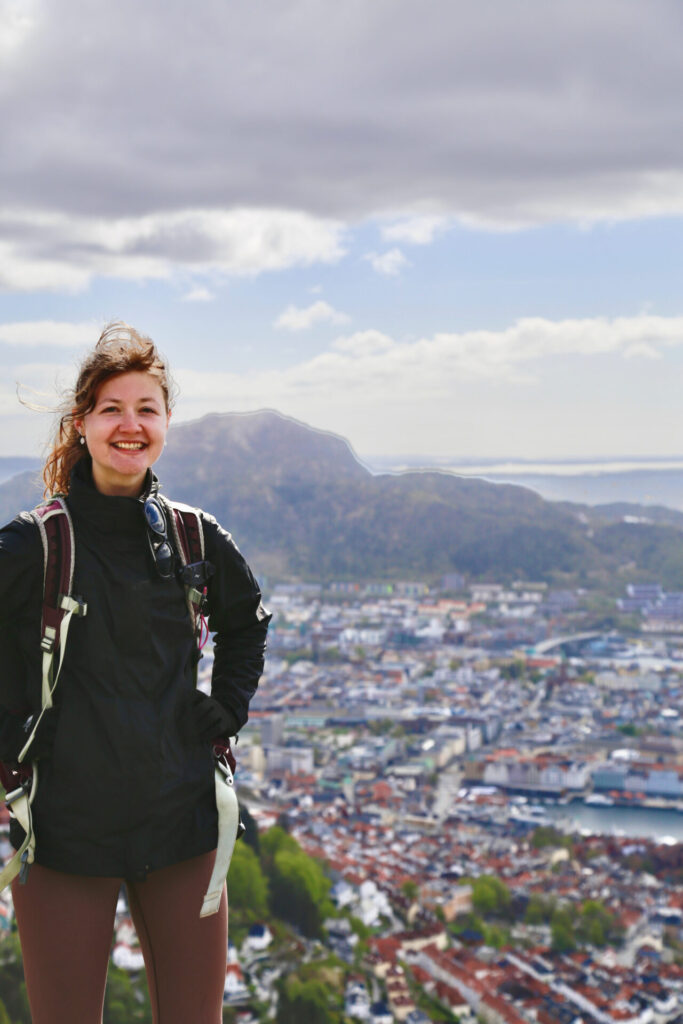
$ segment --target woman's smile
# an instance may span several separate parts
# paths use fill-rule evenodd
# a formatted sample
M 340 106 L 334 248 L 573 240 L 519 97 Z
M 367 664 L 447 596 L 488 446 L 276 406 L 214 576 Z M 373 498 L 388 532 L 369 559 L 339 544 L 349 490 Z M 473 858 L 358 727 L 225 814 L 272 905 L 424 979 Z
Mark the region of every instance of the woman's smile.
M 75 424 L 84 436 L 92 461 L 94 483 L 103 494 L 134 495 L 140 494 L 148 467 L 154 464 L 163 450 L 169 419 L 162 388 L 154 376 L 143 371 L 130 371 L 105 380 L 97 393 L 93 409 Z

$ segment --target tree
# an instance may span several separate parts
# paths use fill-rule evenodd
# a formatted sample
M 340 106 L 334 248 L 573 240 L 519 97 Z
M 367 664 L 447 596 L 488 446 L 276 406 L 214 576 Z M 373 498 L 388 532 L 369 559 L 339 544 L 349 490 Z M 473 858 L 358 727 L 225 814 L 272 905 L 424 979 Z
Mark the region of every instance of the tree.
M 268 884 L 263 872 L 258 858 L 252 847 L 241 841 L 235 848 L 227 878 L 231 913 L 236 911 L 245 922 L 252 923 L 266 917 L 268 912 Z
M 614 917 L 602 902 L 594 900 L 586 900 L 582 907 L 577 931 L 581 940 L 595 946 L 601 947 L 605 945 L 614 927 Z
M 108 975 L 103 1018 L 103 1024 L 130 1024 L 135 1021 L 139 1024 L 152 1024 L 152 1014 L 147 986 L 143 980 L 139 985 L 134 984 L 130 977 L 125 971 L 110 965 Z
M 418 887 L 416 882 L 411 879 L 406 879 L 401 885 L 401 892 L 410 903 L 414 902 L 418 894 Z
M 553 825 L 548 826 L 540 826 L 535 829 L 531 836 L 530 843 L 534 848 L 539 849 L 547 846 L 554 847 L 564 847 L 566 848 L 571 846 L 571 837 L 562 834 Z
M 283 848 L 276 853 L 270 878 L 272 897 L 271 901 L 273 912 L 301 929 L 304 934 L 310 937 L 321 937 L 323 919 L 333 912 L 333 907 L 327 897 L 331 884 L 318 863 L 302 851 Z
M 241 841 L 251 847 L 259 856 L 260 850 L 260 845 L 258 827 L 248 807 L 240 799 L 240 819 L 245 827 L 245 831 Z
M 334 1024 L 338 1018 L 330 1005 L 328 990 L 322 981 L 316 979 L 301 981 L 297 976 L 286 978 L 279 986 L 279 998 L 276 1024 Z
M 24 978 L 22 954 L 18 936 L 13 933 L 0 939 L 0 991 L 6 1012 L 12 1024 L 31 1024 L 31 1017 Z
M 267 872 L 272 867 L 276 854 L 282 850 L 298 851 L 300 849 L 295 839 L 280 825 L 276 825 L 271 828 L 260 837 L 260 847 L 262 859 Z
M 552 915 L 551 922 L 552 950 L 559 952 L 570 952 L 577 948 L 574 932 L 574 923 L 576 914 L 573 908 L 566 906 L 556 906 Z
M 563 923 L 555 923 L 551 925 L 551 933 L 552 937 L 551 948 L 556 952 L 570 952 L 576 949 L 576 944 L 573 931 L 570 926 Z
M 550 920 L 555 905 L 551 899 L 546 899 L 535 893 L 530 896 L 526 909 L 525 918 L 526 923 L 533 925 L 541 924 Z
M 472 900 L 474 908 L 481 914 L 504 914 L 508 911 L 511 899 L 509 890 L 501 880 L 494 876 L 484 875 L 472 881 Z

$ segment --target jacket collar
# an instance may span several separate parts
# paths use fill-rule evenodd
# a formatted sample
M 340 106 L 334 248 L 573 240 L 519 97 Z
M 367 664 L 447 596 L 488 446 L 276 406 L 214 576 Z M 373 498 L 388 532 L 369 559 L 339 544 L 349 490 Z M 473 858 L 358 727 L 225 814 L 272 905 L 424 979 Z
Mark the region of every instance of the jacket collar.
M 145 528 L 145 519 L 142 506 L 147 497 L 157 495 L 159 488 L 159 481 L 152 471 L 148 469 L 142 494 L 138 497 L 117 496 L 105 495 L 98 491 L 93 482 L 91 459 L 86 454 L 76 465 L 72 471 L 67 502 L 75 520 L 86 520 L 90 526 L 107 533 L 138 533 Z

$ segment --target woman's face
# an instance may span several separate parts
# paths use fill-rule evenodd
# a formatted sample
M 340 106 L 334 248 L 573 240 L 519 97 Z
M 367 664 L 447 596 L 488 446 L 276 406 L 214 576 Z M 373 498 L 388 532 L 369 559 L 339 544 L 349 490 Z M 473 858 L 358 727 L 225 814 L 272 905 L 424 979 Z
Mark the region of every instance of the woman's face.
M 163 449 L 170 416 L 166 408 L 163 390 L 155 377 L 144 371 L 130 371 L 108 379 L 99 387 L 93 409 L 80 420 L 74 420 L 75 427 L 85 436 L 87 448 L 92 458 L 93 481 L 98 490 L 104 494 L 136 496 L 141 493 L 147 470 L 157 460 Z

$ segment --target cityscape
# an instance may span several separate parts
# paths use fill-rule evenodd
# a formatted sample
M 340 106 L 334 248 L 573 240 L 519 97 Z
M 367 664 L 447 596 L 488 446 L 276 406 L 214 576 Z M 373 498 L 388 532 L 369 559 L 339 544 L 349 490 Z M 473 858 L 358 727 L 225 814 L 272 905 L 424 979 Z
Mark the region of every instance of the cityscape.
M 683 681 L 683 594 L 667 593 L 657 581 L 623 586 L 619 597 L 529 581 L 475 583 L 454 572 L 435 585 L 416 581 L 271 584 L 266 595 L 273 615 L 266 672 L 236 747 L 238 789 L 248 832 L 236 849 L 228 881 L 232 920 L 226 967 L 224 1020 L 245 1023 L 294 1020 L 424 1024 L 430 1021 L 555 1022 L 666 1024 L 683 1019 L 683 725 L 679 711 Z M 143 1021 L 143 956 L 122 895 L 109 981 L 126 982 Z M 12 935 L 12 902 L 6 890 L 0 912 L 8 943 Z M 212 661 L 210 649 L 200 664 L 200 687 L 209 689 Z
M 151 455 L 163 495 L 212 515 L 235 538 L 273 614 L 264 675 L 233 749 L 242 825 L 228 873 L 229 921 L 222 1018 L 231 1024 L 683 1024 L 683 456 L 679 433 L 683 355 L 680 254 L 683 250 L 682 11 L 680 1 L 398 0 L 161 3 L 84 4 L 81 0 L 0 0 L 0 111 L 4 143 L 0 181 L 0 524 L 41 501 L 40 471 L 61 411 L 78 427 L 75 383 L 106 323 L 122 321 L 153 341 L 170 370 L 163 399 L 170 425 L 165 450 L 111 435 L 116 450 Z M 89 967 L 72 949 L 97 946 L 73 913 L 60 918 L 60 995 L 19 938 L 10 889 L 0 892 L 0 1024 L 32 1024 L 26 984 L 71 1024 L 86 1024 L 65 1002 L 86 992 Z M 119 893 L 101 1024 L 155 1024 L 145 967 L 124 884 Z M 173 959 L 171 1013 L 182 1019 L 202 986 Z M 189 937 L 198 965 L 208 965 L 185 913 L 161 938 Z M 11 856 L 8 811 L 0 800 L 0 864 Z M 211 691 L 212 637 L 198 665 L 201 690 Z M 158 534 L 149 556 L 169 581 L 165 544 Z M 90 770 L 95 804 L 109 818 L 99 771 Z M 174 841 L 186 834 L 172 812 L 158 812 Z M 125 600 L 114 607 L 129 614 L 146 646 L 145 622 Z M 105 778 L 124 803 L 129 796 L 115 767 Z M 221 931 L 215 976 L 218 1017 L 224 939 Z M 0 627 L 11 632 L 19 620 L 12 605 Z M 206 772 L 215 719 L 203 737 Z M 17 674 L 5 663 L 6 696 Z

